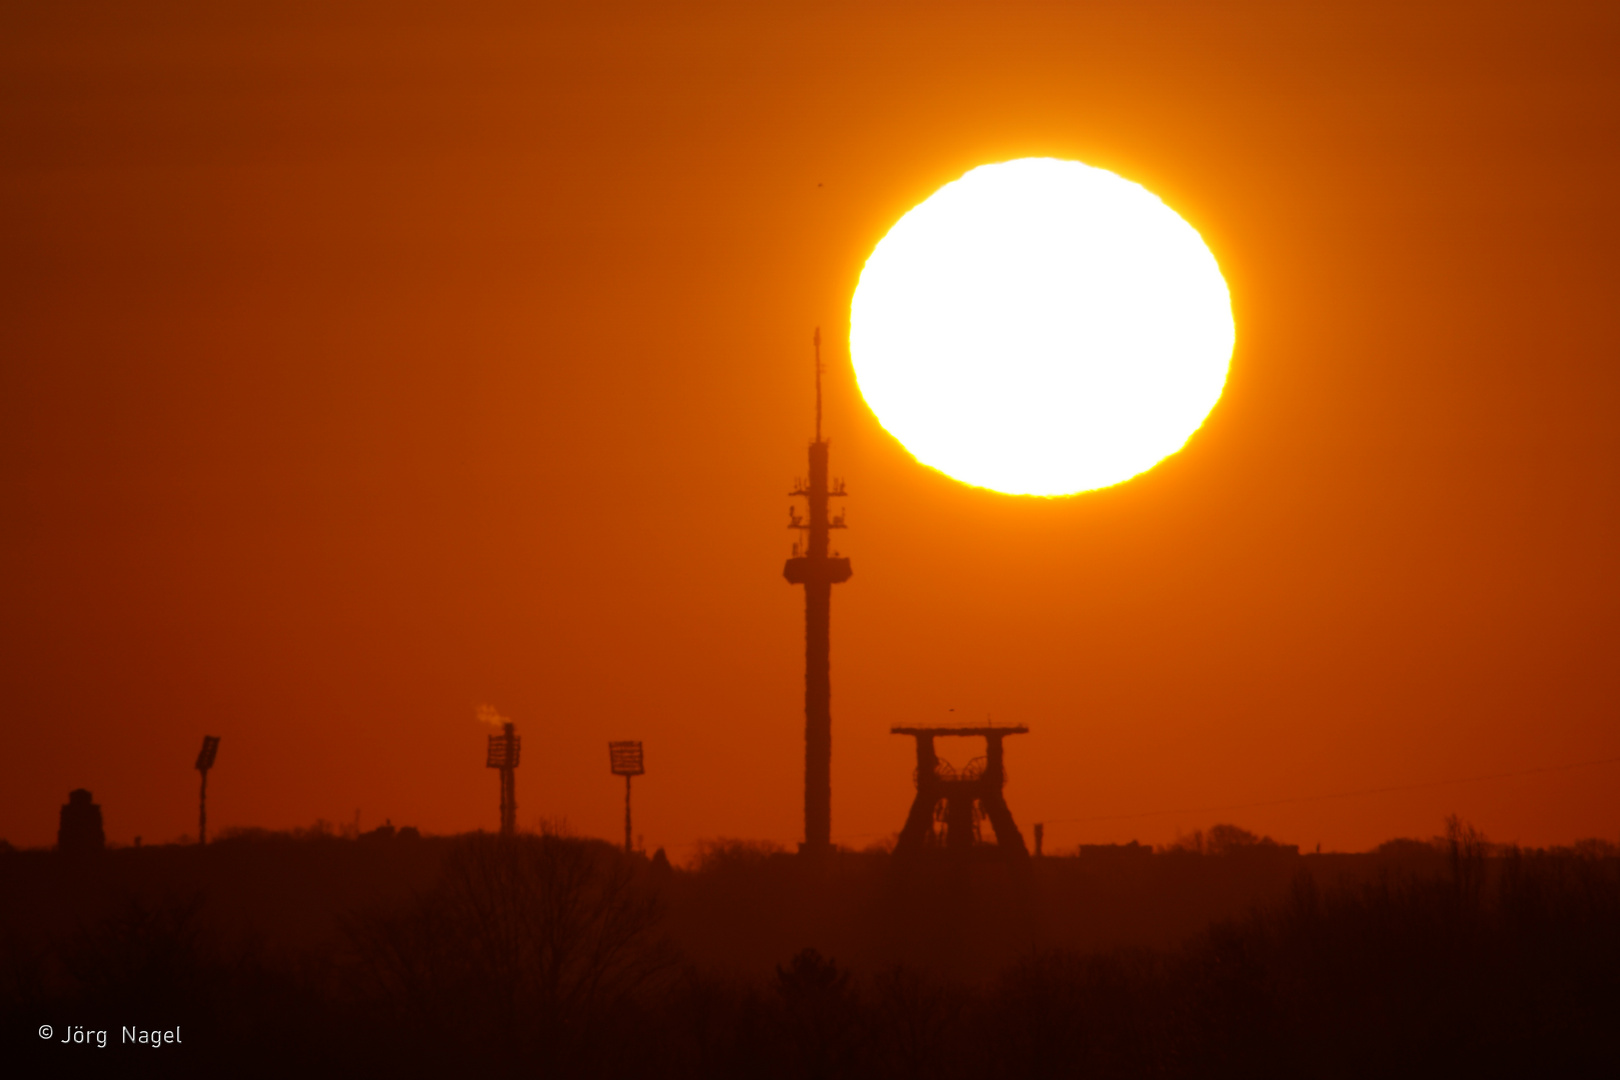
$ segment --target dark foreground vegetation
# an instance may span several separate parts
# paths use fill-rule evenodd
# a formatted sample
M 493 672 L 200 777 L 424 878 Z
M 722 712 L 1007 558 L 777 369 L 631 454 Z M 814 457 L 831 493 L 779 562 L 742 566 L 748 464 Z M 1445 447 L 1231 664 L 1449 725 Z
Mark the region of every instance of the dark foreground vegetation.
M 1037 861 L 1026 876 L 996 864 L 895 866 L 882 853 L 843 853 L 816 864 L 750 845 L 717 844 L 689 871 L 573 837 L 241 836 L 205 848 L 125 849 L 75 861 L 50 852 L 0 853 L 0 998 L 10 1075 L 110 1073 L 175 1076 L 948 1077 L 1620 1075 L 1620 859 L 1609 844 L 1540 852 L 1495 847 L 1457 823 L 1435 844 L 1399 842 L 1368 856 L 1301 856 L 1229 828 L 1169 853 L 1108 849 Z M 177 1028 L 182 1042 L 151 1049 L 125 1034 Z M 107 1032 L 107 1047 L 59 1042 L 75 1028 Z

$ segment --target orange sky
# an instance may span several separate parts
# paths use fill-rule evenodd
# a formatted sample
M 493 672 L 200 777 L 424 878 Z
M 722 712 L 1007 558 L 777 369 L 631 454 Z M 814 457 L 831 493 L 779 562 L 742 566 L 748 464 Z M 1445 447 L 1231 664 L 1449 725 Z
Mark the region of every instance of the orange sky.
M 474 706 L 493 702 L 525 735 L 519 816 L 613 837 L 623 811 L 604 742 L 644 738 L 649 772 L 637 782 L 638 831 L 681 856 L 700 837 L 800 838 L 803 594 L 782 581 L 787 497 L 811 431 L 810 332 L 825 327 L 833 473 L 847 477 L 853 581 L 834 591 L 834 838 L 858 846 L 898 829 L 910 798 L 911 748 L 888 725 L 993 718 L 1033 728 L 1009 745 L 1009 802 L 1021 825 L 1047 820 L 1049 846 L 1173 835 L 1223 819 L 1311 847 L 1359 849 L 1396 835 L 1433 835 L 1453 809 L 1498 839 L 1545 844 L 1620 831 L 1620 764 L 1318 801 L 1274 802 L 1620 757 L 1619 475 L 1620 11 L 1611 4 L 1104 4 L 230 4 L 200 2 L 114 10 L 98 4 L 8 3 L 0 13 L 0 807 L 0 838 L 46 845 L 69 788 L 92 788 L 114 841 L 170 839 L 195 828 L 195 750 L 204 732 L 224 737 L 210 785 L 211 827 L 386 819 L 440 831 L 496 826 L 497 795 Z M 1125 486 L 1071 500 L 1031 501 L 966 488 L 917 465 L 860 403 L 844 351 L 849 299 L 865 255 L 902 212 L 973 165 L 1031 154 L 1078 158 L 1146 184 L 1202 232 L 1229 279 L 1239 335 L 1226 395 L 1185 451 Z

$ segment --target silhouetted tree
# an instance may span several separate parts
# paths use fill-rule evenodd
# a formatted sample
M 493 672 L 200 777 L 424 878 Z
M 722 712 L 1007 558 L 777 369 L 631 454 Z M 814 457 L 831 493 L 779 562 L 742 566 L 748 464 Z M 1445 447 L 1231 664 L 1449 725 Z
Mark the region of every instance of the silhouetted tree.
M 850 972 L 840 970 L 834 961 L 813 948 L 806 948 L 793 956 L 786 967 L 777 965 L 774 988 L 782 1006 L 782 1024 L 787 1060 L 783 1062 L 787 1075 L 816 1080 L 848 1075 L 859 1053 L 864 1033 L 863 1016 L 852 990 Z
M 473 836 L 459 840 L 445 859 L 441 883 L 403 911 L 371 914 L 351 920 L 347 928 L 367 983 L 410 1025 L 444 1034 L 447 1045 L 474 1043 L 482 1053 L 515 1061 L 539 1055 L 553 1061 L 599 1033 L 604 1012 L 668 969 L 673 955 L 657 933 L 661 910 L 657 896 L 637 881 L 630 859 L 606 843 L 549 835 L 524 837 Z
M 965 1063 L 960 1056 L 959 1034 L 973 996 L 967 988 L 946 982 L 939 977 L 899 966 L 873 978 L 873 1023 L 877 1040 L 876 1054 L 879 1076 L 925 1080 L 953 1075 Z

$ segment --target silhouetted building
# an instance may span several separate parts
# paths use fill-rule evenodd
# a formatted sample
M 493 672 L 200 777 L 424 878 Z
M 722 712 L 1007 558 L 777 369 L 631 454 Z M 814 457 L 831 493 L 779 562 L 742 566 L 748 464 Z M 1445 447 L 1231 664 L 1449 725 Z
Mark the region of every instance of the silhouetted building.
M 101 808 L 92 801 L 92 793 L 86 789 L 78 789 L 70 792 L 69 801 L 61 807 L 59 821 L 58 850 L 65 853 L 80 854 L 102 851 L 106 847 Z
M 845 496 L 843 482 L 829 483 L 828 443 L 821 435 L 821 367 L 818 329 L 815 336 L 816 390 L 816 438 L 809 448 L 809 477 L 796 483 L 790 495 L 807 497 L 809 518 L 800 518 L 796 509 L 790 509 L 789 527 L 805 533 L 785 566 L 784 575 L 790 583 L 805 586 L 806 635 L 804 849 L 813 853 L 830 847 L 830 767 L 831 745 L 830 697 L 830 586 L 847 581 L 852 575 L 850 560 L 829 552 L 829 530 L 845 528 L 843 513 L 832 519 L 829 514 L 829 498 Z
M 989 818 L 1000 854 L 1018 863 L 1028 859 L 1028 851 L 1002 795 L 1005 778 L 1003 742 L 1007 735 L 1027 733 L 1027 726 L 1003 727 L 919 728 L 895 726 L 890 733 L 914 736 L 917 750 L 916 785 L 917 795 L 895 848 L 896 857 L 913 856 L 921 852 L 934 836 L 934 824 L 937 819 L 945 824 L 943 845 L 948 852 L 964 854 L 978 842 L 978 817 Z M 934 739 L 941 736 L 982 737 L 986 740 L 986 756 L 971 760 L 959 773 L 936 753 Z
M 1088 859 L 1111 859 L 1128 858 L 1153 855 L 1152 845 L 1144 845 L 1134 840 L 1124 844 L 1081 844 L 1078 850 L 1080 857 Z

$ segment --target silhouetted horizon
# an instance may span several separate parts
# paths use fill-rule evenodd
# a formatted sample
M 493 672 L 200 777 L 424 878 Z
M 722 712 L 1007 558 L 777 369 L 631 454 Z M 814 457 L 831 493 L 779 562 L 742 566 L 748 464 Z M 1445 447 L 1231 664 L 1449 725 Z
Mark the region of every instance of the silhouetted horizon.
M 158 1067 L 164 1075 L 201 1075 L 255 1045 L 250 1075 L 318 1061 L 320 1070 L 480 1068 L 598 1076 L 977 1075 L 989 1064 L 1009 1075 L 1214 1075 L 1286 1068 L 1297 1074 L 1358 1068 L 1416 1076 L 1447 1062 L 1485 1068 L 1618 1061 L 1606 1019 L 1620 1000 L 1620 845 L 1604 841 L 1548 852 L 1495 844 L 1455 817 L 1434 841 L 1392 841 L 1365 855 L 1303 853 L 1232 825 L 1217 825 L 1171 850 L 1116 844 L 1020 864 L 938 857 L 897 862 L 883 852 L 824 852 L 816 859 L 759 844 L 715 842 L 692 867 L 553 832 L 432 837 L 388 826 L 357 836 L 242 831 L 207 844 L 106 850 L 94 855 L 0 851 L 0 1013 L 11 1031 L 71 1023 L 117 1040 L 136 1014 L 183 1036 Z M 25 1058 L 60 1069 L 62 1046 L 24 1043 Z

